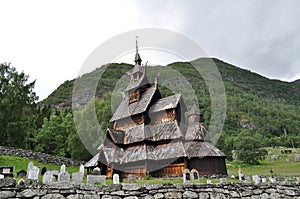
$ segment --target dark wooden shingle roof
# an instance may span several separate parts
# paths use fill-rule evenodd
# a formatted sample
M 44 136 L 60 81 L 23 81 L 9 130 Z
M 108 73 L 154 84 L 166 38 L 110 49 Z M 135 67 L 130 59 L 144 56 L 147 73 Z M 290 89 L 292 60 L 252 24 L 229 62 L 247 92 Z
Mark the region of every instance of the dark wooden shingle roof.
M 187 131 L 185 135 L 185 140 L 205 140 L 206 134 L 207 136 L 207 131 L 206 129 L 201 123 L 197 122 L 193 122 L 188 125 Z
M 184 146 L 189 158 L 196 157 L 207 157 L 211 156 L 218 157 L 225 157 L 225 154 L 217 148 L 211 143 L 206 141 L 190 141 L 184 143 Z
M 175 108 L 177 107 L 179 102 L 181 98 L 181 94 L 174 94 L 176 95 L 169 96 L 165 98 L 159 99 L 156 103 L 151 106 L 149 112 L 158 112 L 163 110 L 172 109 L 170 108 Z
M 149 80 L 147 79 L 147 75 L 146 77 L 144 66 L 142 70 L 141 66 L 135 66 L 132 73 L 140 72 L 143 73 L 139 80 L 135 80 L 131 78 L 129 83 L 126 89 L 125 90 L 125 91 L 129 91 L 139 87 L 145 85 L 149 84 Z
M 157 87 L 153 86 L 153 87 L 148 88 L 142 95 L 139 101 L 135 102 L 136 103 L 129 104 L 129 101 L 128 96 L 125 97 L 113 115 L 110 121 L 111 122 L 134 115 L 144 112 L 148 107 L 154 95 L 157 90 Z
M 134 127 L 128 128 L 127 129 L 123 131 L 119 130 L 108 129 L 107 132 L 112 139 L 112 142 L 116 144 L 129 144 L 141 142 L 146 140 L 150 141 L 154 141 L 171 140 L 180 138 L 184 137 L 179 126 L 176 120 L 175 121 L 145 126 L 146 125 L 139 125 Z

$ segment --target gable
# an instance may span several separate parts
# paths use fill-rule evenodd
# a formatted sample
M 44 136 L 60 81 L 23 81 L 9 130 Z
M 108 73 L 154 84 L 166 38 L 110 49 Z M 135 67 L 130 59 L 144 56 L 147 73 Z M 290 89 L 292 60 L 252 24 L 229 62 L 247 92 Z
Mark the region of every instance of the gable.
M 111 122 L 128 117 L 132 116 L 130 115 L 135 115 L 143 112 L 146 111 L 154 95 L 157 90 L 157 87 L 155 86 L 148 88 L 141 96 L 139 100 L 137 102 L 129 104 L 129 99 L 127 95 L 122 101 L 117 109 L 113 115 L 110 121 Z

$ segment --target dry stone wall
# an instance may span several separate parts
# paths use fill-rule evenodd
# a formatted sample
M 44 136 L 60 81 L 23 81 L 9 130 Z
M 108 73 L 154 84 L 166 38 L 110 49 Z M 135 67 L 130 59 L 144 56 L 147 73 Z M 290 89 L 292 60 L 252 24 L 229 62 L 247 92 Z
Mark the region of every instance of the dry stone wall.
M 251 199 L 286 198 L 300 198 L 300 183 L 283 182 L 277 183 L 255 185 L 248 183 L 233 183 L 211 184 L 195 184 L 175 185 L 171 184 L 157 185 L 119 184 L 100 187 L 87 184 L 83 184 L 77 185 L 69 183 L 57 182 L 45 185 L 39 182 L 35 182 L 30 184 L 17 184 L 14 179 L 2 179 L 0 182 L 0 199 L 13 198 L 48 199 L 54 198 L 59 199 L 136 199 L 140 198 L 151 199 L 192 198 L 208 199 L 225 198 L 247 198 Z
M 53 156 L 48 154 L 26 150 L 9 147 L 0 146 L 0 155 L 16 156 L 20 157 L 27 158 L 43 163 L 50 164 L 56 164 L 60 165 L 64 164 L 68 166 L 79 166 L 82 162 L 66 158 L 57 156 Z M 0 166 L 4 166 L 2 165 L 0 165 Z

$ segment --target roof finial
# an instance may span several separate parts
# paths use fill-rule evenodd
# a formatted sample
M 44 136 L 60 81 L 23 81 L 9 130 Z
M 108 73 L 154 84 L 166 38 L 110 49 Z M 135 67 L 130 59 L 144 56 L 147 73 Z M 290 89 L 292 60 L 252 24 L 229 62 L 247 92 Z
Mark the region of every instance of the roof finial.
M 142 59 L 141 59 L 139 54 L 138 51 L 138 40 L 137 42 L 138 36 L 136 36 L 136 51 L 135 60 L 134 60 L 136 65 L 141 65 Z
M 138 36 L 136 36 L 136 53 L 138 53 Z

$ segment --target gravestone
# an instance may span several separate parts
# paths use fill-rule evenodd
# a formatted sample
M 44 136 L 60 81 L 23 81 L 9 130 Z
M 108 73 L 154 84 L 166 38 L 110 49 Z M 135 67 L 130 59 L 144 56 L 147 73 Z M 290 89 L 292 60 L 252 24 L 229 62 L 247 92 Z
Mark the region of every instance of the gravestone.
M 47 168 L 46 167 L 42 167 L 41 171 L 41 175 L 43 175 L 47 172 Z
M 119 184 L 119 174 L 114 174 L 113 177 L 113 184 Z
M 91 174 L 94 175 L 101 175 L 101 173 L 100 168 L 96 167 L 97 168 L 94 168 Z
M 4 175 L 0 174 L 0 179 L 4 179 Z
M 254 181 L 254 185 L 255 183 L 256 185 L 261 183 L 261 179 L 258 175 L 254 175 L 253 174 L 252 179 Z
M 70 182 L 70 174 L 67 172 L 61 172 L 63 173 L 59 173 L 58 176 L 58 181 L 61 182 Z
M 212 181 L 209 179 L 207 179 L 207 184 L 212 184 Z
M 106 180 L 105 182 L 106 176 L 104 175 L 88 175 L 87 178 L 87 184 L 92 184 L 99 183 L 103 185 L 106 185 Z
M 72 173 L 72 182 L 76 184 L 81 184 L 83 180 L 84 174 L 81 172 L 76 172 Z
M 84 173 L 84 166 L 85 165 L 81 164 L 80 163 L 79 172 Z
M 220 183 L 226 183 L 227 182 L 227 178 L 220 178 L 219 181 L 220 179 Z
M 30 162 L 28 163 L 27 172 L 34 167 L 34 166 L 33 162 Z
M 133 174 L 128 174 L 128 183 L 136 183 L 136 176 Z
M 245 179 L 244 173 L 243 172 L 240 166 L 237 167 L 239 167 L 238 172 L 239 177 L 239 181 L 244 181 Z
M 27 172 L 25 170 L 21 170 L 17 172 L 17 177 L 20 178 L 25 178 L 27 176 Z
M 54 177 L 51 171 L 46 171 L 43 176 L 43 183 L 46 184 L 50 183 L 54 181 Z
M 263 177 L 264 178 L 261 178 L 262 183 L 266 183 L 267 182 L 267 178 Z
M 276 178 L 272 177 L 270 177 L 269 180 L 271 183 L 275 183 L 276 182 Z
M 67 172 L 63 172 L 61 173 L 62 172 L 58 173 L 58 181 L 61 182 L 70 182 L 70 174 Z
M 192 179 L 193 181 L 193 176 L 189 170 L 188 169 L 184 169 L 183 172 L 183 183 L 189 183 Z
M 300 154 L 295 154 L 294 157 L 294 161 L 300 161 Z
M 31 161 L 28 165 L 28 169 L 27 174 L 28 174 L 27 178 L 33 180 L 38 180 L 40 170 L 39 167 L 36 166 L 35 167 Z
M 66 172 L 66 165 L 64 164 L 62 164 L 60 168 L 60 173 L 62 173 Z
M 191 172 L 194 180 L 198 180 L 199 178 L 199 173 L 196 169 L 192 169 Z

